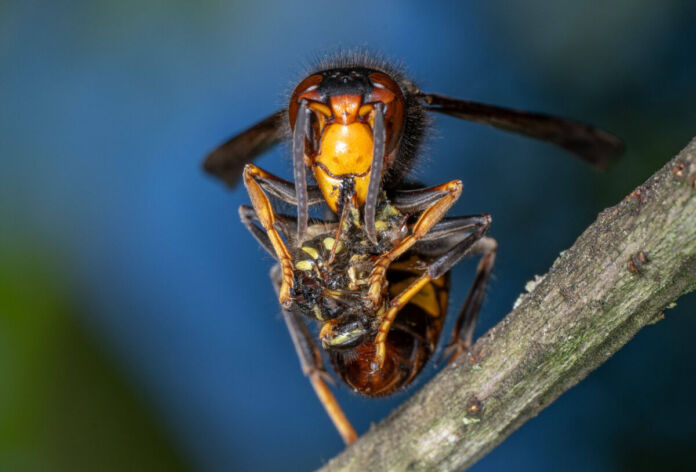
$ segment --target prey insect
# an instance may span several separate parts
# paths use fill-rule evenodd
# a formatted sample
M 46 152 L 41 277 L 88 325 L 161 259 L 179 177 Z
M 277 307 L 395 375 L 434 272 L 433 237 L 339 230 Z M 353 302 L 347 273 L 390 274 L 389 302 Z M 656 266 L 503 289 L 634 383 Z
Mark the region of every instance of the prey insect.
M 330 378 L 324 367 L 320 349 L 302 319 L 309 317 L 321 322 L 319 340 L 340 379 L 355 391 L 368 396 L 388 395 L 408 385 L 422 369 L 435 351 L 445 319 L 449 294 L 449 271 L 464 255 L 483 254 L 475 283 L 461 311 L 444 355 L 453 359 L 470 347 L 477 317 L 495 257 L 496 242 L 485 235 L 491 222 L 488 214 L 440 219 L 430 231 L 391 262 L 380 285 L 380 303 L 374 306 L 369 298 L 375 261 L 397 248 L 417 230 L 408 221 L 412 215 L 399 210 L 400 200 L 390 201 L 382 194 L 378 200 L 376 215 L 377 245 L 367 238 L 354 199 L 345 201 L 348 216 L 339 221 L 315 221 L 308 227 L 305 240 L 300 243 L 296 238 L 296 219 L 290 216 L 275 214 L 273 225 L 288 243 L 293 275 L 293 302 L 282 310 L 304 372 L 309 378 L 330 417 L 348 444 L 356 438 L 355 432 L 336 401 L 326 382 Z M 272 255 L 276 255 L 272 240 L 264 226 L 268 223 L 263 208 L 243 206 L 240 210 L 241 219 L 261 245 Z M 278 294 L 282 285 L 282 267 L 278 264 L 271 270 L 271 277 Z M 253 190 L 255 184 L 246 183 Z
M 481 104 L 423 92 L 391 66 L 360 55 L 340 58 L 322 65 L 296 86 L 287 108 L 279 111 L 226 142 L 207 157 L 203 167 L 234 186 L 241 174 L 253 206 L 240 208 L 241 221 L 278 262 L 271 276 L 303 369 L 332 420 L 348 444 L 357 436 L 328 388 L 322 355 L 302 318 L 317 319 L 321 324 L 319 338 L 340 379 L 364 395 L 387 395 L 410 383 L 433 353 L 445 318 L 450 269 L 466 255 L 481 254 L 476 277 L 459 315 L 445 355 L 453 359 L 468 349 L 495 257 L 497 243 L 487 235 L 491 216 L 446 217 L 447 213 L 460 196 L 462 184 L 459 179 L 429 188 L 410 189 L 404 182 L 423 136 L 427 111 L 438 112 L 552 142 L 598 168 L 605 169 L 624 151 L 622 141 L 605 131 L 565 119 Z M 287 136 L 292 140 L 293 182 L 282 179 L 251 164 L 252 160 Z M 309 221 L 309 206 L 323 203 L 331 210 L 324 221 Z M 270 199 L 279 199 L 297 208 L 297 215 L 280 215 Z M 316 185 L 308 184 L 307 169 L 312 172 Z

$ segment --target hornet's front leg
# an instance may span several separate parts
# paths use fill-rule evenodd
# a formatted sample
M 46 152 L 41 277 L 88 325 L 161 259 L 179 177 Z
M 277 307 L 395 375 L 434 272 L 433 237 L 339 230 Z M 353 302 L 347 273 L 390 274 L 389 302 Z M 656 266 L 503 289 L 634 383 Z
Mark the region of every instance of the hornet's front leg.
M 424 273 L 409 286 L 389 302 L 387 310 L 380 323 L 375 341 L 376 353 L 372 370 L 376 371 L 382 367 L 386 356 L 386 338 L 397 315 L 424 286 L 445 274 L 464 257 L 474 252 L 484 252 L 484 257 L 478 269 L 476 281 L 458 319 L 448 353 L 453 355 L 452 359 L 469 347 L 478 312 L 484 295 L 487 282 L 494 260 L 496 244 L 493 239 L 485 237 L 491 222 L 490 216 L 486 214 L 463 217 L 435 226 L 433 235 L 429 238 L 431 243 L 440 243 L 440 247 L 431 249 L 429 256 L 436 258 L 427 267 Z M 418 254 L 418 245 L 414 250 Z
M 275 177 L 252 164 L 247 164 L 244 170 L 243 179 L 253 207 L 259 222 L 265 231 L 280 266 L 282 274 L 278 295 L 281 306 L 288 308 L 291 303 L 291 289 L 293 285 L 293 277 L 292 258 L 286 245 L 275 226 L 276 218 L 274 210 L 268 197 L 261 187 L 260 182 L 277 179 Z
M 410 202 L 409 210 L 422 212 L 411 229 L 411 234 L 399 242 L 389 251 L 377 257 L 376 261 L 369 278 L 369 287 L 367 297 L 368 303 L 374 307 L 378 307 L 381 303 L 385 287 L 385 277 L 389 265 L 411 248 L 415 244 L 429 232 L 431 228 L 441 220 L 458 199 L 462 190 L 462 181 L 454 180 L 447 183 L 431 188 L 418 191 L 414 202 Z M 395 207 L 399 208 L 395 203 Z

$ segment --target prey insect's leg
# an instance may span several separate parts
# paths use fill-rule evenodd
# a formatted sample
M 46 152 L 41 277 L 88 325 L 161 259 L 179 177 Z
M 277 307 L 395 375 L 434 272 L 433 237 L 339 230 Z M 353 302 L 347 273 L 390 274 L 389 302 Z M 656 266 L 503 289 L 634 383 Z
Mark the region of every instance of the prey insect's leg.
M 282 314 L 289 331 L 304 374 L 308 377 L 314 390 L 329 416 L 346 444 L 351 444 L 357 439 L 357 435 L 328 386 L 327 381 L 333 384 L 333 380 L 325 369 L 320 351 L 306 325 L 297 313 L 282 309 Z M 282 285 L 282 274 L 279 266 L 275 265 L 271 271 L 271 276 L 277 295 Z
M 476 276 L 468 295 L 460 311 L 448 345 L 443 353 L 442 358 L 449 358 L 448 362 L 454 361 L 458 356 L 467 351 L 472 346 L 474 331 L 485 294 L 488 282 L 495 260 L 497 244 L 494 238 L 484 237 L 477 242 L 471 249 L 471 253 L 479 253 L 483 254 L 477 268 Z
M 402 255 L 429 232 L 445 215 L 460 196 L 462 188 L 461 180 L 455 180 L 432 188 L 420 191 L 429 198 L 434 193 L 438 198 L 433 201 L 424 209 L 411 229 L 411 234 L 398 243 L 389 251 L 379 256 L 376 260 L 369 279 L 370 286 L 368 290 L 367 300 L 375 307 L 380 305 L 387 268 L 395 260 Z
M 353 198 L 344 198 L 343 202 L 340 217 L 337 226 L 334 238 L 334 242 L 331 249 L 328 261 L 328 265 L 333 264 L 340 240 L 342 234 L 344 230 L 344 223 L 347 216 L 354 207 Z
M 259 184 L 258 180 L 268 178 L 269 174 L 252 164 L 246 164 L 243 176 L 245 186 L 250 197 L 253 207 L 261 225 L 265 231 L 282 271 L 282 280 L 279 292 L 279 301 L 282 306 L 288 306 L 291 302 L 290 289 L 293 285 L 293 272 L 291 256 L 285 243 L 281 237 L 275 226 L 276 219 L 274 210 L 268 197 Z
M 442 276 L 464 257 L 481 245 L 481 241 L 493 240 L 484 236 L 490 225 L 491 220 L 490 216 L 485 214 L 461 218 L 457 223 L 460 232 L 465 236 L 452 245 L 448 245 L 447 237 L 452 235 L 453 231 L 451 227 L 441 233 L 443 248 L 440 255 L 429 264 L 424 274 L 417 279 L 389 303 L 387 311 L 381 321 L 375 341 L 376 348 L 375 363 L 375 368 L 381 368 L 386 355 L 386 339 L 392 324 L 400 310 L 409 303 L 412 298 L 429 282 Z M 485 290 L 485 283 L 490 272 L 489 267 L 484 280 L 483 291 L 478 302 L 479 309 Z M 477 310 L 472 304 L 468 311 L 474 313 L 474 324 Z

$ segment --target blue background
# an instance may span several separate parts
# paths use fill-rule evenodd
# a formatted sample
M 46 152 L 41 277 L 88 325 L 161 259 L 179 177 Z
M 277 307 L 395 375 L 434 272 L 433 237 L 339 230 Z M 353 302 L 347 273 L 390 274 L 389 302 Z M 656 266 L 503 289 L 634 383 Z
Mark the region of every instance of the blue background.
M 242 187 L 230 191 L 200 171 L 202 156 L 222 140 L 280 108 L 314 56 L 339 47 L 365 46 L 402 62 L 423 90 L 501 105 L 568 116 L 610 129 L 624 138 L 630 151 L 613 171 L 603 175 L 549 145 L 445 117 L 435 117 L 433 130 L 413 176 L 430 185 L 461 177 L 465 191 L 451 214 L 492 213 L 492 234 L 500 243 L 497 266 L 477 331 L 479 335 L 499 321 L 534 274 L 542 274 L 604 207 L 615 204 L 684 146 L 696 132 L 696 5 L 689 2 L 616 1 L 592 9 L 582 2 L 532 0 L 517 8 L 506 2 L 224 2 L 102 1 L 84 2 L 13 2 L 0 4 L 0 240 L 5 252 L 42 268 L 47 283 L 71 302 L 68 318 L 78 325 L 147 413 L 180 467 L 198 470 L 305 470 L 318 467 L 344 448 L 301 372 L 267 275 L 272 262 L 238 221 L 237 207 L 249 201 Z M 695 459 L 696 418 L 691 399 L 696 371 L 693 364 L 696 299 L 692 293 L 666 314 L 666 320 L 645 329 L 612 359 L 504 442 L 471 470 L 648 470 Z M 342 388 L 336 394 L 360 433 L 381 419 L 414 390 L 380 400 L 362 399 Z M 452 308 L 462 303 L 477 261 L 468 261 L 455 268 Z M 281 146 L 257 161 L 265 170 L 290 178 L 288 152 Z M 0 446 L 0 460 L 33 452 L 16 452 L 10 431 Z M 121 460 L 135 470 L 147 470 L 132 450 L 123 450 Z M 87 426 L 76 440 L 89 449 L 90 430 Z M 44 313 L 15 307 L 25 320 Z M 106 420 L 93 411 L 88 422 L 105 427 Z M 74 470 L 79 449 L 66 460 L 65 470 Z M 73 416 L 83 414 L 80 402 L 69 403 Z M 35 284 L 27 300 L 46 296 Z M 417 385 L 436 373 L 431 365 Z M 91 383 L 90 373 L 72 382 Z

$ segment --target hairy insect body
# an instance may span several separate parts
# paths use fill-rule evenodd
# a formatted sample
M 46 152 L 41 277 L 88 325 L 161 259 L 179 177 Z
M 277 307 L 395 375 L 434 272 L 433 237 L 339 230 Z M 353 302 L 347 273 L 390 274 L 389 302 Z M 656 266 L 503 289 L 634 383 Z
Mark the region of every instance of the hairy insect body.
M 387 203 L 380 210 L 378 221 L 378 244 L 371 243 L 365 236 L 359 220 L 359 212 L 348 209 L 348 215 L 339 231 L 338 225 L 311 225 L 307 232 L 312 237 L 293 250 L 294 269 L 294 305 L 305 315 L 323 322 L 334 319 L 342 313 L 346 315 L 345 308 L 363 304 L 369 276 L 375 257 L 390 250 L 396 242 L 403 238 L 405 217 Z

